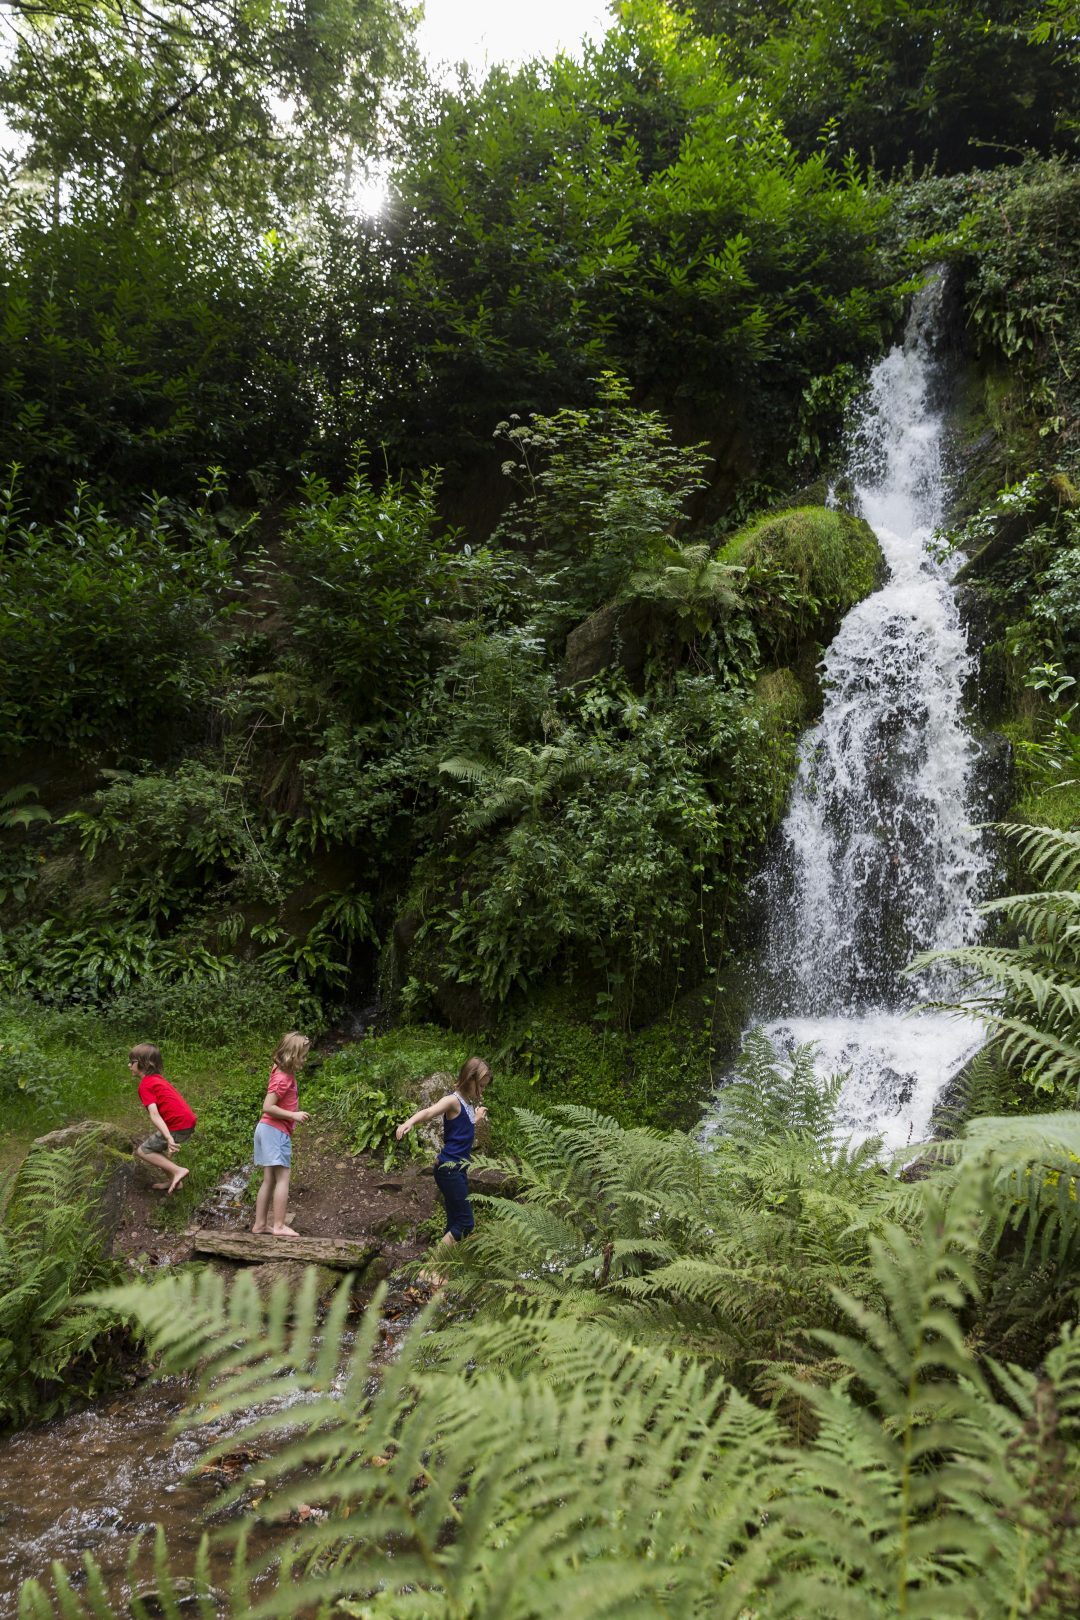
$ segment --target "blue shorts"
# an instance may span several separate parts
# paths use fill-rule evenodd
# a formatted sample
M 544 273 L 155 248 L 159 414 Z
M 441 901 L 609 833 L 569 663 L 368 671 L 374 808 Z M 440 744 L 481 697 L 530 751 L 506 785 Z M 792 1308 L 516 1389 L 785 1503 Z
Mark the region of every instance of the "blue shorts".
M 291 1165 L 292 1142 L 291 1135 L 261 1120 L 255 1128 L 254 1139 L 254 1162 L 257 1167 L 287 1167 Z

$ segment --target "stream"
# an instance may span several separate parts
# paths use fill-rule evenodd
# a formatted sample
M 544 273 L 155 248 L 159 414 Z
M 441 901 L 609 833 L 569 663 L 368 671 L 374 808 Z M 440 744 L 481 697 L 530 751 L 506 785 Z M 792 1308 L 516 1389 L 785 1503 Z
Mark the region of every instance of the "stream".
M 954 985 L 942 968 L 913 981 L 903 971 L 916 953 L 970 943 L 979 933 L 978 903 L 986 896 L 993 861 L 986 837 L 973 824 L 985 816 L 980 752 L 966 725 L 965 690 L 975 669 L 950 578 L 964 558 L 937 556 L 933 540 L 946 508 L 944 373 L 937 356 L 944 283 L 935 276 L 915 299 L 903 338 L 874 369 L 847 455 L 856 508 L 878 536 L 887 567 L 886 584 L 850 611 L 822 661 L 825 703 L 820 721 L 801 739 L 799 771 L 786 818 L 759 887 L 766 920 L 765 968 L 752 1021 L 783 1051 L 814 1042 L 821 1074 L 846 1073 L 838 1123 L 855 1140 L 879 1135 L 889 1151 L 925 1139 L 941 1092 L 985 1038 L 977 1021 L 926 1008 L 926 999 L 947 999 Z
M 17 1616 L 19 1587 L 27 1579 L 47 1580 L 50 1563 L 58 1559 L 78 1585 L 82 1553 L 90 1551 L 101 1568 L 107 1589 L 122 1605 L 128 1594 L 127 1560 L 132 1539 L 143 1531 L 135 1585 L 152 1584 L 154 1526 L 165 1529 L 173 1576 L 190 1575 L 202 1535 L 219 1521 L 214 1502 L 224 1486 L 242 1477 L 252 1496 L 260 1495 L 259 1454 L 241 1450 L 226 1456 L 226 1468 L 198 1470 L 206 1449 L 242 1431 L 263 1408 L 233 1415 L 181 1434 L 175 1428 L 192 1393 L 187 1378 L 167 1378 L 144 1382 L 62 1418 L 0 1437 L 0 1620 Z M 389 1295 L 375 1363 L 391 1357 L 422 1306 L 419 1298 L 407 1290 Z M 271 1548 L 291 1527 L 266 1522 L 247 1511 L 252 1556 Z M 232 1559 L 228 1542 L 214 1550 L 212 1536 L 211 1569 L 216 1584 L 227 1588 Z M 353 1336 L 343 1337 L 343 1356 L 347 1356 Z

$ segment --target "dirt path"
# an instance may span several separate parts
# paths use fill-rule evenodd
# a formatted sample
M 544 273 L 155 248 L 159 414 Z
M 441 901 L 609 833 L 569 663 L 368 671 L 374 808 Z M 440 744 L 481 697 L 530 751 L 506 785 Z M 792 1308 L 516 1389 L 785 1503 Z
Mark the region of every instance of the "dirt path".
M 334 1130 L 325 1127 L 306 1135 L 296 1155 L 290 1189 L 290 1222 L 302 1235 L 379 1239 L 393 1271 L 421 1255 L 438 1234 L 424 1231 L 438 1198 L 430 1167 L 416 1162 L 402 1169 L 385 1170 L 381 1158 L 350 1152 Z M 184 1230 L 171 1229 L 161 1220 L 168 1212 L 164 1195 L 152 1191 L 150 1173 L 133 1163 L 118 1187 L 114 1252 L 140 1268 L 178 1264 L 192 1257 L 191 1235 L 200 1225 L 235 1231 L 250 1227 L 254 1208 L 250 1195 L 257 1186 L 261 1173 L 245 1165 L 200 1205 L 193 1207 Z M 282 1260 L 288 1259 L 288 1239 L 282 1238 Z

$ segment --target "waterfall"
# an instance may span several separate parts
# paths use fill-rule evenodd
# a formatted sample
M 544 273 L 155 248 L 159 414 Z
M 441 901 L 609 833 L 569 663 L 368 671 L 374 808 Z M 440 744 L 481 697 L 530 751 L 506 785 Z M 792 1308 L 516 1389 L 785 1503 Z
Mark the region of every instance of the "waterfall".
M 809 1040 L 817 1044 L 822 1073 L 849 1072 L 840 1103 L 843 1127 L 858 1136 L 881 1135 L 892 1148 L 925 1138 L 940 1089 L 981 1041 L 980 1027 L 968 1020 L 919 1008 L 919 992 L 901 972 L 917 951 L 969 943 L 978 931 L 976 908 L 988 878 L 989 860 L 983 837 L 973 827 L 978 750 L 964 723 L 963 690 L 973 666 L 949 575 L 957 564 L 935 556 L 932 541 L 943 512 L 942 417 L 934 402 L 941 385 L 933 344 L 942 287 L 933 280 L 915 301 L 904 338 L 875 368 L 848 457 L 857 506 L 877 534 L 888 569 L 884 586 L 848 613 L 823 661 L 824 708 L 820 721 L 802 739 L 798 777 L 774 855 L 760 881 L 768 919 L 763 980 L 754 1019 L 782 1050 Z M 941 976 L 923 991 L 948 992 L 948 979 Z

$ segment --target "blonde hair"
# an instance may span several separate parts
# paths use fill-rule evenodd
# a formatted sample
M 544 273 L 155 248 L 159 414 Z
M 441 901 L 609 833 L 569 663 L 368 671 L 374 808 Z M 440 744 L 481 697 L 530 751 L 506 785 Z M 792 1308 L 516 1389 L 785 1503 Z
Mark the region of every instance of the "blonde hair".
M 151 1043 L 143 1043 L 132 1047 L 129 1052 L 129 1063 L 135 1063 L 141 1075 L 160 1073 L 162 1069 L 163 1061 L 159 1048 Z
M 283 1036 L 273 1054 L 272 1066 L 293 1077 L 297 1068 L 310 1049 L 310 1038 L 296 1032 L 290 1032 Z
M 490 1079 L 491 1071 L 486 1061 L 474 1055 L 465 1061 L 459 1073 L 456 1090 L 473 1102 L 478 1102 L 481 1095 L 481 1079 Z

